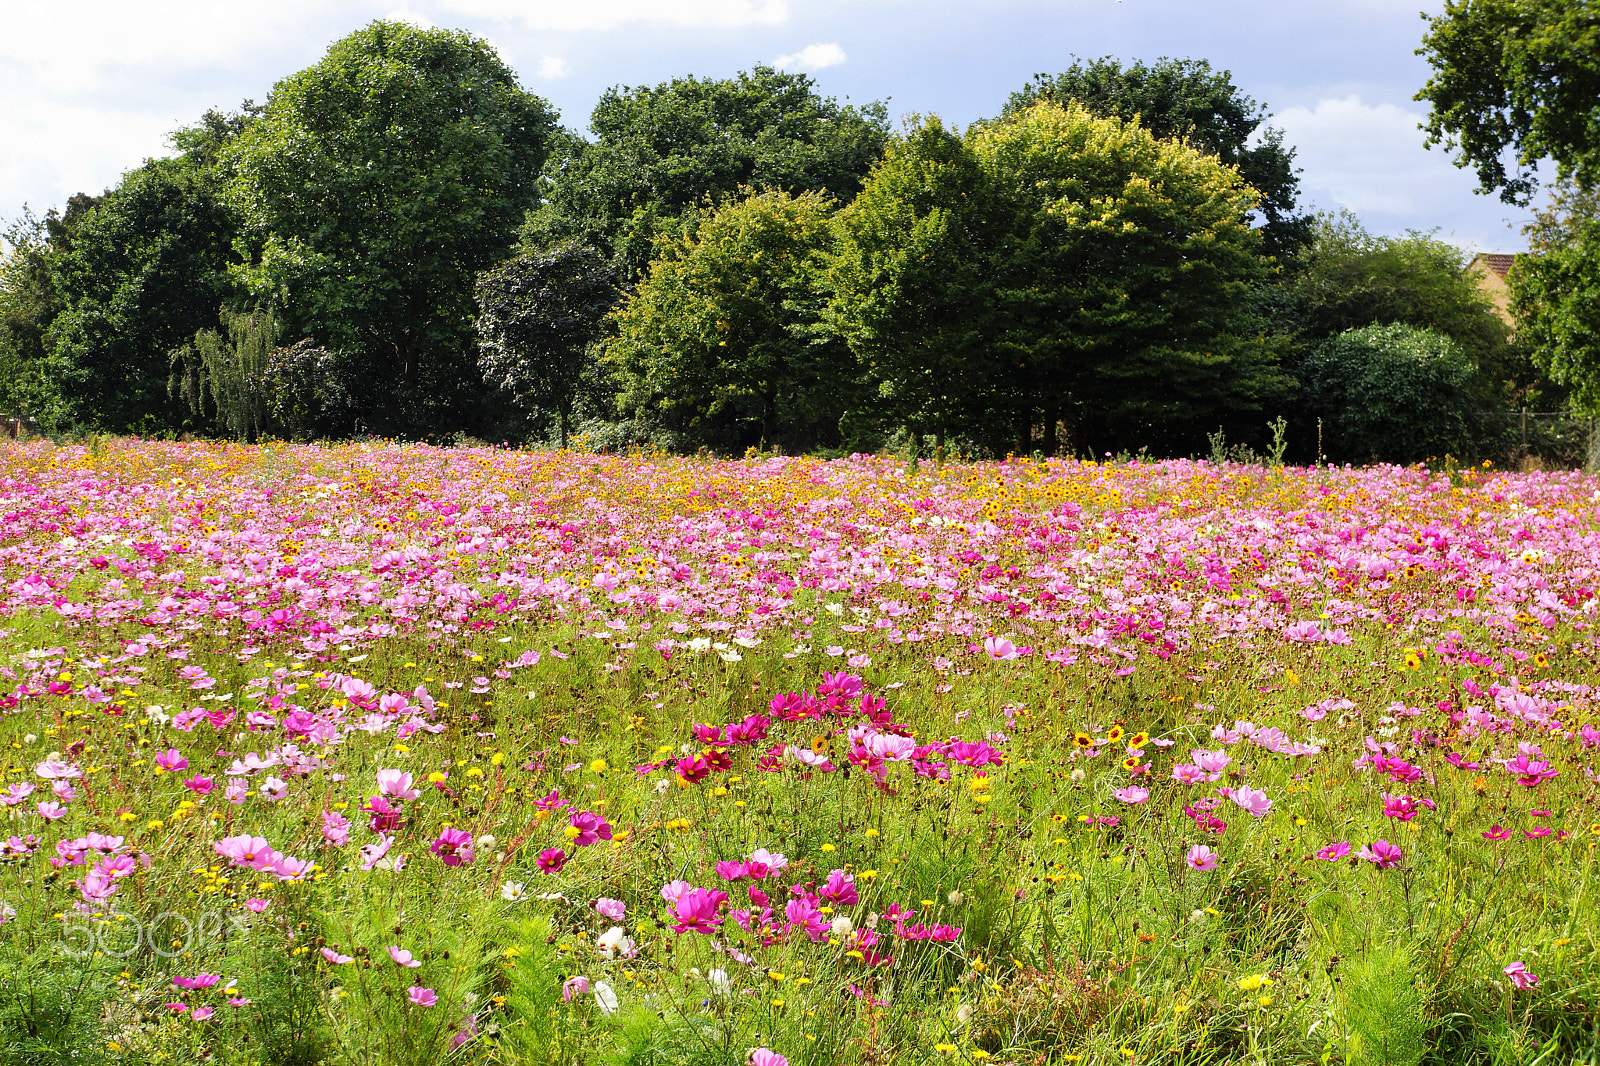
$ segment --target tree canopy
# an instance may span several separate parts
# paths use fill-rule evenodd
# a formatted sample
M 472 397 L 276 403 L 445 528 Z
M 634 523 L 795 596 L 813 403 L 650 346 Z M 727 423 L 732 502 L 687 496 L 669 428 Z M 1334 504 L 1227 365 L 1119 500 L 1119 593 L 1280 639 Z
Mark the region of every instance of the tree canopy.
M 822 282 L 831 241 L 832 199 L 817 190 L 793 196 L 782 190 L 766 190 L 720 204 L 683 235 L 662 238 L 648 273 L 614 316 L 616 334 L 607 343 L 607 358 L 621 378 L 623 411 L 665 427 L 683 443 L 735 450 L 751 443 L 802 451 L 836 430 L 853 376 L 845 347 L 820 328 L 826 297 Z
M 530 219 L 524 237 L 533 246 L 573 237 L 618 257 L 628 282 L 637 277 L 653 253 L 655 236 L 705 203 L 734 195 L 741 187 L 824 192 L 843 202 L 851 198 L 884 148 L 888 128 L 883 105 L 847 106 L 819 95 L 810 76 L 759 66 L 728 79 L 684 77 L 653 87 L 614 87 L 604 94 L 591 115 L 592 142 L 567 133 L 547 167 L 545 200 Z
M 474 279 L 509 253 L 525 213 L 537 201 L 540 175 L 554 127 L 554 115 L 545 101 L 525 91 L 489 44 L 464 32 L 421 29 L 405 23 L 378 21 L 334 44 L 320 62 L 277 84 L 259 115 L 224 155 L 246 214 L 254 257 L 246 276 L 255 295 L 279 300 L 291 333 L 308 334 L 341 353 L 365 393 L 366 429 L 415 435 L 437 434 L 467 423 L 483 397 L 469 387 L 477 379 L 472 337 Z
M 1600 5 L 1593 0 L 1447 0 L 1443 12 L 1433 17 L 1419 50 L 1435 71 L 1415 98 L 1431 107 L 1425 127 L 1428 145 L 1441 144 L 1455 155 L 1455 164 L 1475 170 L 1482 193 L 1498 191 L 1504 203 L 1526 205 L 1538 184 L 1534 168 L 1542 159 L 1555 162 L 1558 177 L 1590 186 L 1600 183 Z M 1508 171 L 1507 152 L 1515 157 Z
M 615 268 L 594 249 L 570 240 L 545 249 L 517 256 L 480 276 L 477 283 L 479 364 L 486 378 L 508 391 L 517 404 L 530 411 L 549 410 L 556 416 L 560 446 L 565 449 L 573 411 L 584 385 L 594 386 L 591 352 L 605 316 L 619 299 Z
M 1582 189 L 1569 182 L 1558 186 L 1548 207 L 1539 212 L 1525 231 L 1530 240 L 1530 254 L 1518 258 L 1508 278 L 1513 298 L 1513 312 L 1520 325 L 1520 339 L 1529 347 L 1536 363 L 1558 382 L 1570 387 L 1575 404 L 1592 415 L 1600 413 L 1600 189 Z
M 1294 164 L 1294 149 L 1284 146 L 1281 131 L 1263 125 L 1270 116 L 1264 107 L 1235 87 L 1229 71 L 1215 71 L 1206 60 L 1161 58 L 1151 65 L 1138 60 L 1126 66 L 1112 57 L 1079 63 L 1056 75 L 1037 74 L 1027 86 L 1011 95 L 1002 116 L 1012 116 L 1043 100 L 1064 104 L 1075 100 L 1095 116 L 1137 121 L 1158 139 L 1187 139 L 1191 145 L 1235 168 L 1259 196 L 1253 209 L 1264 222 L 1263 249 L 1269 255 L 1285 255 L 1309 238 L 1309 217 L 1297 213 L 1298 171 Z
M 174 160 L 157 160 L 127 174 L 119 185 L 58 231 L 52 266 L 55 290 L 62 304 L 46 336 L 46 372 L 73 422 L 106 430 L 151 432 L 182 428 L 188 417 L 186 406 L 168 395 L 167 384 L 172 349 L 187 343 L 196 331 L 216 324 L 220 305 L 236 291 L 228 268 L 238 260 L 231 245 L 237 230 L 235 216 L 210 174 L 185 157 Z

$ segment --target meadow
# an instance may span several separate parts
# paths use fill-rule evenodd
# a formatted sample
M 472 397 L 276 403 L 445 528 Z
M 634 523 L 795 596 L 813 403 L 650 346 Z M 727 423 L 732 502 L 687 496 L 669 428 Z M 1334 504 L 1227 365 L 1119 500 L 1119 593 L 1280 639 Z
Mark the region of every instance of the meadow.
M 1600 1061 L 1595 910 L 1599 485 L 1578 473 L 1065 461 L 911 465 L 893 458 L 712 460 L 391 445 L 240 445 L 99 440 L 0 449 L 0 770 L 0 1061 L 10 1063 L 557 1064 L 1564 1063 Z

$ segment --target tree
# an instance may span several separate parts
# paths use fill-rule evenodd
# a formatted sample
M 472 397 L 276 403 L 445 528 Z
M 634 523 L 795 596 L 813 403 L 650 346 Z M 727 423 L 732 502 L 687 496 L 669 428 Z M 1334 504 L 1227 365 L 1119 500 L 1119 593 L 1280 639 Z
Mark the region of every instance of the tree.
M 1530 242 L 1530 254 L 1519 256 L 1509 276 L 1513 313 L 1520 325 L 1520 340 L 1531 348 L 1534 360 L 1556 381 L 1570 387 L 1574 404 L 1589 414 L 1600 414 L 1600 189 L 1583 189 L 1568 181 L 1556 187 L 1551 202 L 1524 231 Z
M 238 440 L 254 442 L 268 425 L 271 366 L 281 328 L 271 308 L 235 313 L 224 306 L 219 315 L 226 334 L 214 329 L 198 330 L 192 342 L 171 352 L 172 372 L 168 384 L 169 393 L 184 401 L 199 424 L 212 423 Z M 206 400 L 211 400 L 208 414 Z
M 1520 349 L 1510 346 L 1507 327 L 1466 271 L 1466 257 L 1460 248 L 1414 230 L 1396 238 L 1369 234 L 1354 214 L 1344 212 L 1315 218 L 1312 243 L 1286 264 L 1285 278 L 1268 300 L 1270 318 L 1278 328 L 1310 344 L 1349 329 L 1372 325 L 1398 323 L 1441 333 L 1455 340 L 1481 370 L 1484 384 L 1493 383 L 1502 394 L 1495 402 L 1527 402 L 1541 391 L 1540 379 Z
M 1294 165 L 1294 149 L 1283 146 L 1281 131 L 1263 125 L 1271 115 L 1232 83 L 1230 71 L 1214 71 L 1207 61 L 1163 58 L 1150 65 L 1137 61 L 1126 67 L 1110 56 L 1086 63 L 1080 61 L 1058 75 L 1036 74 L 1032 82 L 1010 97 L 1002 116 L 1011 117 L 1040 102 L 1079 103 L 1096 116 L 1135 119 L 1158 139 L 1187 139 L 1192 146 L 1236 168 L 1259 196 L 1254 209 L 1263 220 L 1263 252 L 1284 257 L 1309 239 L 1309 216 L 1297 215 L 1298 170 Z
M 67 418 L 81 425 L 122 432 L 171 431 L 186 425 L 187 407 L 166 392 L 171 351 L 216 320 L 218 305 L 236 294 L 228 267 L 237 260 L 232 247 L 237 220 L 211 175 L 184 158 L 151 161 L 125 175 L 121 183 L 77 216 L 70 215 L 52 234 L 52 278 L 61 306 L 46 335 L 44 372 L 65 403 Z
M 972 148 L 989 178 L 1010 202 L 1006 253 L 995 269 L 995 348 L 1003 390 L 994 416 L 1011 420 L 1019 446 L 1027 443 L 1026 429 L 1042 415 L 1048 448 L 1058 418 L 1077 424 L 1078 436 L 1170 447 L 1200 422 L 1256 409 L 1287 385 L 1275 366 L 1274 348 L 1259 338 L 1242 305 L 1251 285 L 1265 275 L 1259 236 L 1245 220 L 1257 197 L 1230 165 L 1180 142 L 1161 141 L 1133 121 L 1096 117 L 1082 106 L 1043 103 L 970 133 Z
M 975 153 L 956 130 L 933 117 L 910 119 L 902 136 L 894 138 L 858 196 L 836 216 L 837 249 L 830 268 L 830 325 L 849 345 L 859 360 L 872 403 L 915 434 L 931 430 L 942 448 L 948 432 L 972 430 L 997 379 L 992 346 L 996 334 L 994 277 L 1004 233 L 994 188 Z
M 1454 151 L 1456 166 L 1474 168 L 1483 194 L 1498 190 L 1504 203 L 1526 205 L 1537 185 L 1534 166 L 1546 158 L 1556 163 L 1558 179 L 1571 179 L 1586 187 L 1600 183 L 1600 6 L 1593 0 L 1447 0 L 1443 12 L 1429 20 L 1429 28 L 1417 53 L 1425 57 L 1435 72 L 1415 98 L 1430 104 L 1425 143 Z M 1515 170 L 1507 172 L 1506 152 L 1515 153 Z
M 1313 346 L 1302 368 L 1309 402 L 1326 416 L 1328 453 L 1357 462 L 1381 460 L 1404 463 L 1451 455 L 1460 458 L 1471 454 L 1474 439 L 1467 415 L 1473 407 L 1475 365 L 1458 344 L 1443 334 L 1396 323 L 1346 330 Z
M 843 202 L 852 197 L 883 148 L 889 131 L 881 103 L 856 108 L 819 96 L 810 77 L 760 66 L 729 79 L 680 78 L 654 87 L 610 88 L 591 115 L 592 144 L 571 132 L 560 139 L 546 172 L 548 189 L 524 236 L 535 247 L 572 237 L 619 258 L 626 283 L 636 280 L 654 251 L 655 235 L 672 230 L 702 204 L 732 196 L 742 187 L 781 189 L 794 194 L 820 190 Z
M 751 442 L 800 452 L 826 436 L 848 400 L 849 350 L 820 328 L 826 297 L 823 282 L 831 236 L 832 199 L 817 191 L 794 195 L 771 189 L 724 203 L 706 213 L 691 233 L 660 239 L 656 258 L 632 295 L 612 315 L 617 334 L 606 342 L 606 358 L 621 375 L 623 410 L 667 428 L 683 442 L 733 450 Z
M 585 379 L 593 375 L 592 348 L 605 315 L 615 307 L 618 297 L 615 269 L 591 247 L 568 240 L 545 250 L 523 254 L 480 276 L 477 283 L 479 364 L 486 378 L 510 392 L 517 404 L 525 409 L 550 408 L 557 416 L 560 448 L 566 449 L 572 413 Z
M 437 435 L 468 423 L 484 396 L 471 342 L 475 275 L 507 256 L 525 213 L 538 199 L 538 177 L 555 124 L 548 104 L 522 89 L 490 45 L 463 32 L 421 29 L 404 23 L 378 21 L 334 44 L 319 63 L 277 84 L 264 107 L 224 155 L 248 214 L 255 256 L 245 276 L 257 298 L 279 298 L 292 335 L 312 335 L 344 356 L 350 381 L 364 384 L 365 429 L 417 436 Z

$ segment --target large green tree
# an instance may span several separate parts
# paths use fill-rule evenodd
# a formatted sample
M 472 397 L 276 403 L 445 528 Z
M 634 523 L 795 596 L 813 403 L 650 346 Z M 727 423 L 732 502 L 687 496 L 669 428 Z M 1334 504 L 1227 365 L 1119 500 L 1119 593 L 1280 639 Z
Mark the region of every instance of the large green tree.
M 1185 138 L 1195 147 L 1236 168 L 1259 195 L 1252 210 L 1263 222 L 1263 250 L 1270 255 L 1285 256 L 1309 238 L 1309 216 L 1297 212 L 1298 172 L 1294 165 L 1294 149 L 1283 144 L 1281 131 L 1264 125 L 1270 113 L 1232 83 L 1230 71 L 1215 71 L 1206 60 L 1162 58 L 1150 65 L 1138 60 L 1126 66 L 1112 57 L 1077 63 L 1058 75 L 1037 74 L 1027 86 L 1011 95 L 1003 115 L 1012 116 L 1043 100 L 1063 104 L 1074 100 L 1099 117 L 1135 118 L 1158 139 Z
M 596 368 L 592 353 L 605 316 L 619 299 L 614 266 L 593 249 L 571 240 L 518 256 L 481 275 L 477 282 L 479 365 L 486 378 L 510 392 L 515 402 L 530 413 L 553 412 L 557 424 L 560 448 L 566 448 L 573 411 L 586 385 L 593 388 Z
M 847 348 L 821 327 L 826 298 L 824 279 L 831 240 L 832 198 L 815 191 L 793 196 L 781 190 L 768 190 L 725 202 L 702 218 L 690 233 L 660 239 L 657 256 L 633 293 L 613 315 L 616 334 L 607 341 L 607 359 L 621 377 L 623 412 L 670 431 L 682 445 L 704 445 L 728 451 L 756 444 L 801 452 L 827 440 L 850 398 L 851 366 Z
M 1475 169 L 1482 193 L 1497 191 L 1504 202 L 1525 205 L 1538 184 L 1534 169 L 1541 160 L 1554 161 L 1558 178 L 1570 178 L 1585 186 L 1600 184 L 1600 4 L 1594 0 L 1447 0 L 1442 13 L 1432 17 L 1419 52 L 1435 70 L 1416 98 L 1432 107 L 1425 128 L 1428 146 L 1440 143 L 1455 154 L 1456 165 Z
M 1481 382 L 1498 390 L 1497 405 L 1547 402 L 1547 383 L 1532 366 L 1522 348 L 1509 343 L 1509 330 L 1466 269 L 1468 259 L 1460 249 L 1429 234 L 1412 231 L 1397 237 L 1370 234 L 1354 214 L 1343 212 L 1316 216 L 1312 243 L 1289 261 L 1281 283 L 1262 293 L 1263 308 L 1275 326 L 1310 345 L 1349 329 L 1396 323 L 1434 331 L 1452 338 L 1482 371 Z
M 540 207 L 530 219 L 525 237 L 534 246 L 573 237 L 617 256 L 627 281 L 636 279 L 653 253 L 656 234 L 670 230 L 706 202 L 732 196 L 742 187 L 825 192 L 844 202 L 853 196 L 885 145 L 888 129 L 883 105 L 847 106 L 819 95 L 810 77 L 760 66 L 727 79 L 684 77 L 653 87 L 617 87 L 606 91 L 590 117 L 591 142 L 571 132 L 561 138 L 546 170 L 547 189 Z
M 236 260 L 231 243 L 237 231 L 235 216 L 210 172 L 186 157 L 152 161 L 126 174 L 120 184 L 75 216 L 71 214 L 52 232 L 54 289 L 61 306 L 45 338 L 45 375 L 63 402 L 65 418 L 77 424 L 115 431 L 171 431 L 187 424 L 187 407 L 167 394 L 171 352 L 203 328 L 216 325 L 219 306 L 236 291 L 228 269 Z
M 1047 447 L 1058 419 L 1076 426 L 1076 443 L 1142 443 L 1179 448 L 1199 424 L 1258 410 L 1286 385 L 1272 346 L 1253 334 L 1257 324 L 1243 311 L 1247 292 L 1266 272 L 1258 234 L 1245 220 L 1257 197 L 1237 171 L 1214 156 L 1176 141 L 1163 141 L 1132 120 L 1096 117 L 1081 105 L 1043 103 L 1018 113 L 1007 122 L 980 125 L 969 138 L 981 165 L 1011 205 L 1005 256 L 996 264 L 995 352 L 1003 391 L 995 415 L 1013 421 L 1019 445 L 1027 443 L 1026 427 L 1044 421 Z
M 1003 208 L 994 185 L 969 143 L 936 117 L 911 119 L 902 135 L 891 140 L 885 155 L 855 199 L 836 216 L 837 246 L 830 273 L 830 324 L 858 356 L 873 409 L 916 434 L 932 431 L 941 447 L 948 433 L 972 433 L 999 381 L 994 360 L 996 267 L 1006 238 Z
M 1589 414 L 1600 414 L 1600 189 L 1582 189 L 1569 182 L 1556 187 L 1550 203 L 1524 231 L 1530 242 L 1530 254 L 1519 257 L 1509 276 L 1514 314 L 1520 326 L 1520 340 L 1530 348 L 1537 363 L 1556 381 L 1570 387 L 1574 403 Z
M 472 338 L 474 279 L 512 250 L 518 225 L 538 198 L 539 175 L 555 125 L 547 102 L 527 92 L 488 43 L 463 32 L 421 29 L 405 23 L 378 21 L 335 43 L 319 63 L 277 84 L 263 109 L 226 154 L 254 241 L 247 278 L 256 295 L 279 300 L 291 334 L 309 334 L 339 352 L 360 395 L 363 430 L 428 437 L 471 426 L 484 398 Z

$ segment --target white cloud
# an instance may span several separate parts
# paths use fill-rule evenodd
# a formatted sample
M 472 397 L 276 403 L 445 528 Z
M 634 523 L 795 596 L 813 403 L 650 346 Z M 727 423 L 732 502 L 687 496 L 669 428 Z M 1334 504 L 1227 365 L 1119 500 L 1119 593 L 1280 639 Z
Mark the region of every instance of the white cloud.
M 537 72 L 539 78 L 549 80 L 559 79 L 565 77 L 570 73 L 569 64 L 565 58 L 557 56 L 541 55 Z
M 1425 150 L 1419 125 L 1424 115 L 1390 103 L 1370 105 L 1354 94 L 1337 99 L 1322 99 L 1314 108 L 1292 107 L 1276 114 L 1271 122 L 1284 130 L 1286 143 L 1297 149 L 1296 162 L 1303 168 L 1302 185 L 1306 192 L 1330 196 L 1337 205 L 1357 212 L 1416 213 L 1437 203 L 1443 187 L 1454 193 L 1457 187 L 1468 183 L 1442 152 Z
M 521 23 L 529 29 L 570 32 L 608 30 L 627 23 L 640 22 L 684 26 L 731 27 L 781 24 L 788 18 L 788 0 L 589 0 L 580 3 L 569 0 L 437 0 L 438 9 L 461 15 Z
M 434 23 L 424 16 L 405 8 L 400 8 L 387 14 L 383 17 L 389 21 L 408 23 L 421 29 L 430 30 L 437 28 Z
M 817 70 L 846 63 L 846 52 L 835 42 L 810 44 L 795 54 L 781 56 L 772 61 L 774 67 L 786 70 Z

